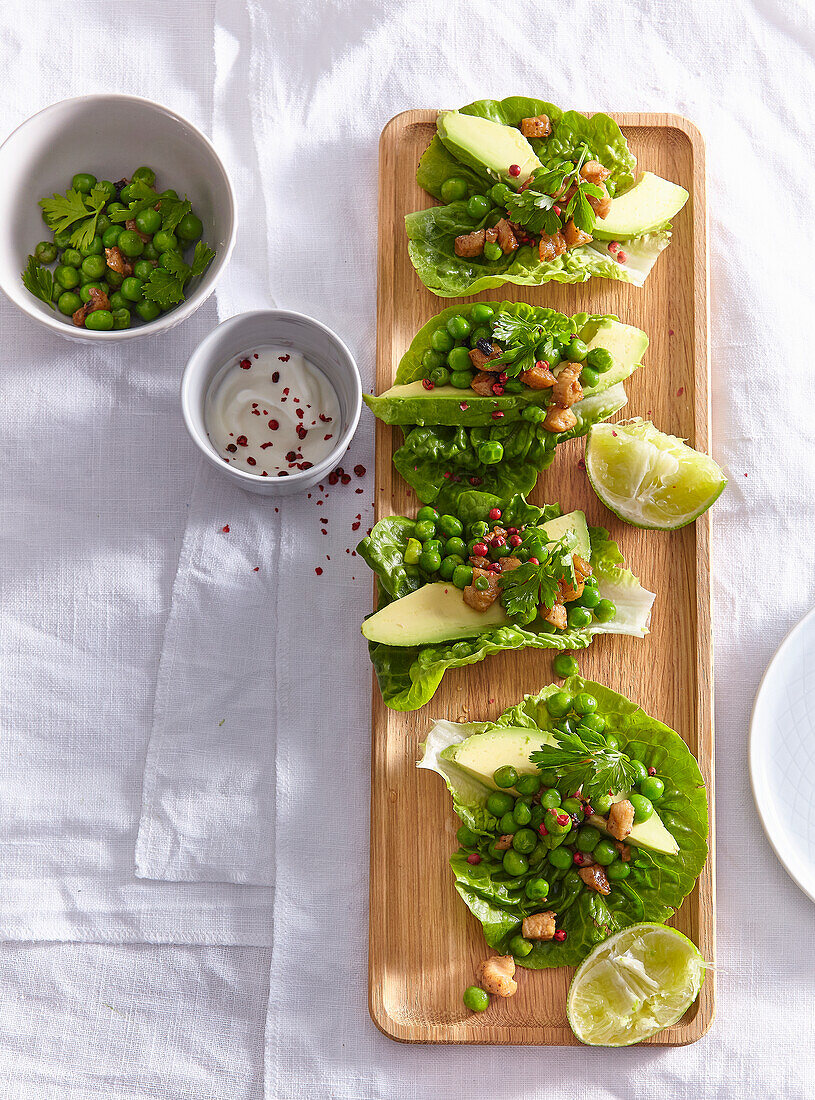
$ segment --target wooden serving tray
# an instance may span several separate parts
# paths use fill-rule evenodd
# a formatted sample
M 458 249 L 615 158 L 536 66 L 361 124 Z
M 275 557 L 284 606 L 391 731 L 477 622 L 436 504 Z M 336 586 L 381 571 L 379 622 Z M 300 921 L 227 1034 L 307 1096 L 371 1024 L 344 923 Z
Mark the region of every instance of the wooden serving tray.
M 369 1007 L 375 1026 L 393 1039 L 410 1042 L 575 1045 L 564 1011 L 572 969 L 518 970 L 519 991 L 510 999 L 494 998 L 484 1014 L 470 1014 L 461 1003 L 462 991 L 473 982 L 477 963 L 490 954 L 479 926 L 455 891 L 447 857 L 455 850 L 457 821 L 441 777 L 415 769 L 420 744 L 433 718 L 487 720 L 554 679 L 551 653 L 529 650 L 492 657 L 470 668 L 447 671 L 434 699 L 420 711 L 402 714 L 386 708 L 373 681 L 369 963 Z M 597 501 L 579 464 L 585 441 L 577 439 L 558 446 L 553 465 L 541 475 L 532 500 L 585 510 L 589 523 L 607 526 L 641 583 L 657 593 L 650 635 L 643 640 L 605 635 L 578 656 L 581 673 L 625 695 L 680 733 L 699 762 L 710 800 L 711 854 L 694 889 L 672 922 L 696 943 L 707 960 L 714 962 L 713 756 L 709 514 L 677 533 L 642 531 L 620 522 Z M 508 284 L 478 300 L 523 300 L 571 314 L 580 311 L 611 314 L 646 331 L 651 341 L 643 367 L 626 382 L 630 405 L 617 416 L 640 415 L 705 452 L 709 449 L 708 284 L 704 145 L 698 130 L 681 116 L 661 114 L 616 114 L 640 167 L 684 185 L 692 198 L 674 222 L 672 244 L 660 257 L 643 289 L 595 278 L 584 284 L 517 288 Z M 422 285 L 409 260 L 403 216 L 433 202 L 415 183 L 416 164 L 434 133 L 436 111 L 414 110 L 399 114 L 385 126 L 380 143 L 377 392 L 391 386 L 399 360 L 420 326 L 456 300 L 436 298 Z M 413 514 L 418 503 L 391 464 L 399 431 L 376 422 L 377 520 L 390 514 Z M 706 1033 L 714 1016 L 714 975 L 709 971 L 699 997 L 680 1022 L 649 1041 L 674 1045 L 691 1043 Z

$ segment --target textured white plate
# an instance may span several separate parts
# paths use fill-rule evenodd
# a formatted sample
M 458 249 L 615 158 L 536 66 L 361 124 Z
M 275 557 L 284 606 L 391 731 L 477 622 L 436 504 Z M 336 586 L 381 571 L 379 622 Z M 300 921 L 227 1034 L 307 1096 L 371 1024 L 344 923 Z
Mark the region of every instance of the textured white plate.
M 815 611 L 814 607 L 793 629 L 778 648 L 762 679 L 755 699 L 750 726 L 749 763 L 754 798 L 763 827 L 771 845 L 788 874 L 811 899 L 815 901 Z

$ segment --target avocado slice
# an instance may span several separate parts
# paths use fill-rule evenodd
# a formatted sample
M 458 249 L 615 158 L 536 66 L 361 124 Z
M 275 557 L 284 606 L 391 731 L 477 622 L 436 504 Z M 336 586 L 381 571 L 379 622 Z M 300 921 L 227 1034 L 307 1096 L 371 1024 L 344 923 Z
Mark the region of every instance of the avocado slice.
M 440 112 L 437 121 L 437 130 L 439 138 L 452 155 L 462 163 L 477 170 L 485 170 L 494 179 L 508 184 L 516 189 L 522 185 L 536 169 L 542 166 L 532 147 L 518 128 L 495 122 L 479 116 L 466 114 L 456 111 Z M 519 165 L 520 175 L 510 177 L 509 170 L 510 165 Z
M 493 779 L 494 771 L 505 765 L 513 766 L 519 775 L 537 773 L 537 766 L 530 761 L 530 754 L 545 744 L 556 744 L 551 735 L 544 731 L 521 728 L 508 727 L 473 735 L 458 744 L 449 746 L 440 753 L 441 757 L 454 763 L 492 789 L 499 789 Z
M 591 546 L 589 532 L 584 513 L 580 511 L 574 511 L 565 515 L 546 522 L 540 526 L 551 542 L 555 542 L 568 533 L 574 534 L 575 542 L 574 552 L 587 561 L 591 558 Z
M 610 212 L 605 219 L 598 219 L 592 233 L 595 238 L 605 240 L 623 240 L 644 235 L 657 229 L 669 222 L 684 206 L 689 196 L 685 189 L 650 172 L 643 172 L 632 188 L 617 198 L 612 199 Z
M 625 843 L 646 848 L 666 854 L 673 855 L 679 852 L 678 843 L 663 823 L 655 808 L 652 816 L 645 821 L 633 824 L 631 833 L 626 838 Z M 603 832 L 610 835 L 604 818 L 594 815 L 589 819 L 591 824 Z M 612 801 L 617 802 L 627 798 L 627 793 L 618 793 L 613 796 Z
M 598 322 L 589 322 L 581 332 L 581 337 L 587 344 L 588 349 L 603 348 L 611 354 L 614 360 L 612 368 L 600 375 L 597 384 L 593 387 L 584 387 L 584 398 L 591 396 L 625 380 L 640 366 L 642 358 L 650 342 L 644 331 L 613 319 L 604 319 Z

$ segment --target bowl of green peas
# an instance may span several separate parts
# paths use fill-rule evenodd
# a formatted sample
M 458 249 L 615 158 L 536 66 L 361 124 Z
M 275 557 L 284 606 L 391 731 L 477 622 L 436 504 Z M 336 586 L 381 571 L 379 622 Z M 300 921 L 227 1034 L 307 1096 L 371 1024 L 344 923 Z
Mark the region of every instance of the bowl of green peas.
M 211 295 L 232 251 L 237 227 L 234 193 L 226 171 L 211 142 L 185 119 L 161 105 L 139 97 L 106 94 L 85 96 L 55 103 L 22 123 L 0 146 L 0 290 L 28 316 L 62 336 L 88 342 L 118 341 L 166 331 L 189 317 Z

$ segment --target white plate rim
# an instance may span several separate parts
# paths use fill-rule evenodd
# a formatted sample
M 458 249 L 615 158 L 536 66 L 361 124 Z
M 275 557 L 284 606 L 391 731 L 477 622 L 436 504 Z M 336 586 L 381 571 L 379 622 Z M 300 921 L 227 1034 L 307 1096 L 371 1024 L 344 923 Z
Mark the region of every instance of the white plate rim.
M 753 798 L 762 827 L 769 843 L 776 857 L 787 874 L 805 895 L 815 902 L 815 889 L 805 885 L 774 839 L 765 809 L 771 801 L 767 783 L 759 779 L 758 748 L 759 735 L 757 731 L 757 711 L 765 684 L 774 666 L 782 657 L 797 635 L 815 615 L 814 606 L 791 628 L 777 648 L 767 665 L 757 688 L 751 712 L 748 737 L 748 767 Z M 815 865 L 813 865 L 813 874 L 815 877 Z

